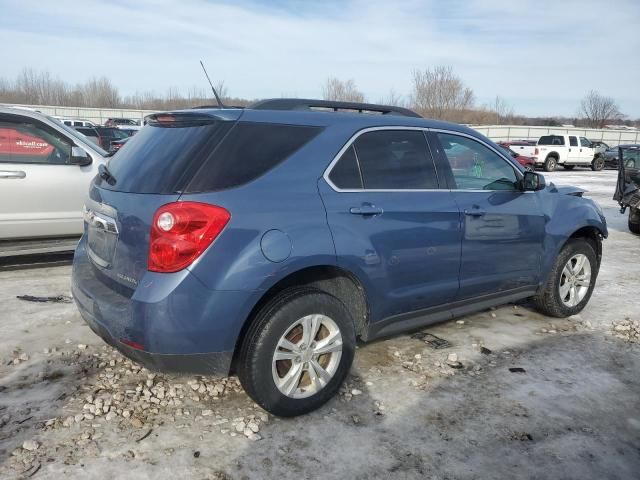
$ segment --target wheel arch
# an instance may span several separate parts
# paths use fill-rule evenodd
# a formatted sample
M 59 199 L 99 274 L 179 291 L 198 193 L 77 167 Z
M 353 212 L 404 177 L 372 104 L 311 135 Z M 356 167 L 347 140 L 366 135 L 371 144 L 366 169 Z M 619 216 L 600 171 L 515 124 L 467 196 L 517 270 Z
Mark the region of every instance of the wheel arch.
M 604 237 L 604 233 L 597 226 L 590 225 L 584 226 L 574 231 L 560 247 L 559 251 L 571 240 L 577 238 L 582 238 L 589 242 L 594 249 L 598 260 L 598 267 L 600 266 L 602 255 L 602 240 Z
M 369 314 L 369 309 L 366 291 L 362 282 L 351 272 L 336 265 L 315 265 L 305 267 L 292 272 L 280 279 L 268 288 L 259 298 L 244 321 L 236 340 L 231 367 L 231 372 L 235 371 L 237 358 L 248 331 L 258 312 L 276 296 L 290 287 L 307 287 L 314 288 L 334 296 L 343 303 L 355 322 L 356 335 L 363 333 L 367 325 Z

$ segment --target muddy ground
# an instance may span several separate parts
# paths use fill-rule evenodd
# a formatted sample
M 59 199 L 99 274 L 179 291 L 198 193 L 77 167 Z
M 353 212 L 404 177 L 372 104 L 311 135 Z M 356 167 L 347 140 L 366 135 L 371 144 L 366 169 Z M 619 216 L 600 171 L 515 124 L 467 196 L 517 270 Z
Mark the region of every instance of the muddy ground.
M 427 478 L 450 479 L 501 478 L 631 479 L 640 477 L 640 300 L 640 238 L 630 234 L 612 199 L 616 173 L 579 170 L 547 174 L 548 181 L 584 186 L 603 207 L 609 223 L 610 238 L 606 241 L 603 264 L 594 295 L 582 314 L 562 321 L 537 314 L 525 303 L 508 305 L 423 330 L 450 341 L 450 348 L 435 350 L 422 340 L 408 335 L 359 346 L 351 376 L 339 396 L 317 412 L 300 418 L 282 420 L 266 415 L 249 400 L 235 380 L 154 375 L 136 366 L 108 348 L 84 324 L 72 303 L 29 303 L 16 299 L 16 295 L 69 295 L 69 266 L 0 271 L 0 478 L 170 478 Z M 446 359 L 455 352 L 463 368 L 450 368 Z

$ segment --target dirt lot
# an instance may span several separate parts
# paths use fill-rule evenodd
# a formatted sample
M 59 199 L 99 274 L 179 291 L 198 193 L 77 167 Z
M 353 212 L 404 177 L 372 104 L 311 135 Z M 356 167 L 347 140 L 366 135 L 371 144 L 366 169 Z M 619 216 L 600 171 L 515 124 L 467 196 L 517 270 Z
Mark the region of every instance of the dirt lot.
M 155 376 L 113 353 L 86 327 L 71 303 L 29 303 L 16 299 L 16 295 L 69 295 L 69 266 L 0 272 L 0 478 L 234 478 L 436 478 L 440 479 L 521 478 L 630 479 L 640 477 L 640 327 L 639 289 L 640 239 L 630 234 L 612 199 L 616 173 L 578 170 L 548 174 L 547 181 L 584 186 L 604 207 L 610 230 L 598 284 L 588 308 L 580 315 L 564 320 L 549 319 L 532 311 L 526 304 L 509 305 L 423 330 L 450 341 L 450 348 L 435 350 L 422 340 L 408 335 L 360 346 L 349 383 L 339 397 L 312 415 L 283 421 L 266 415 L 247 398 L 235 379 Z M 446 359 L 455 352 L 463 368 L 450 368 Z

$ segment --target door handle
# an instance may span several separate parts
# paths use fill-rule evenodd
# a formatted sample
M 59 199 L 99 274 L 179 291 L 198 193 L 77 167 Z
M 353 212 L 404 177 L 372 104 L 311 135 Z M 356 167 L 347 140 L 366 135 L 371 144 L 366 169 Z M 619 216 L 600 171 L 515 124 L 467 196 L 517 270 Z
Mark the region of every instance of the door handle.
M 365 204 L 360 207 L 351 207 L 349 211 L 351 214 L 358 215 L 368 216 L 379 215 L 383 213 L 383 209 L 375 206 L 376 205 L 369 205 Z
M 466 210 L 464 211 L 465 215 L 475 217 L 479 217 L 484 215 L 487 213 L 483 210 L 479 209 L 475 209 L 471 210 Z
M 22 179 L 26 177 L 26 173 L 23 171 L 8 171 L 0 170 L 0 178 L 11 179 Z

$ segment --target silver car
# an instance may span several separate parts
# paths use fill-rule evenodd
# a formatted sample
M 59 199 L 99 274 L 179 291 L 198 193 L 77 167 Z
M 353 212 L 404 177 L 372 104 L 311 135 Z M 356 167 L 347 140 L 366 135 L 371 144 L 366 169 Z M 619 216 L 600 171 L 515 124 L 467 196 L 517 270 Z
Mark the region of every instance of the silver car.
M 0 107 L 0 257 L 27 253 L 72 250 L 83 229 L 82 212 L 90 181 L 97 173 L 99 165 L 105 163 L 108 154 L 81 134 L 57 120 L 35 111 Z

